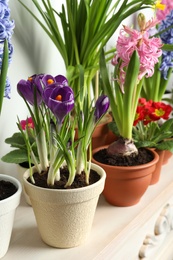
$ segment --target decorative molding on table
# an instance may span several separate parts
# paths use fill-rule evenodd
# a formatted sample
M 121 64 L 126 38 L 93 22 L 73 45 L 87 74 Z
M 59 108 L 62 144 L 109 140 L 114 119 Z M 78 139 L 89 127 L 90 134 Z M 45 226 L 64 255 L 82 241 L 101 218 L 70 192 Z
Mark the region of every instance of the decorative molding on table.
M 148 257 L 154 256 L 156 252 L 157 251 L 161 248 L 163 244 L 167 237 L 173 229 L 173 205 L 167 204 L 163 209 L 160 214 L 160 215 L 156 221 L 154 229 L 154 235 L 147 235 L 144 240 L 139 252 L 139 258 L 145 260 L 143 259 L 148 259 Z

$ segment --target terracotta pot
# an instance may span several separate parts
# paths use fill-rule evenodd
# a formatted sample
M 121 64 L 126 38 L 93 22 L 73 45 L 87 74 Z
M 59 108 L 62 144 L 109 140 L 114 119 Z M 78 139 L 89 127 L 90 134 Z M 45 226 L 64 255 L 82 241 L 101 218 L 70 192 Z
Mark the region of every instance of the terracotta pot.
M 165 150 L 165 152 L 162 164 L 164 165 L 168 163 L 169 159 L 172 157 L 173 153 L 168 150 Z
M 108 127 L 108 122 L 109 124 L 112 120 L 112 118 L 110 114 L 106 114 L 104 117 L 102 122 L 97 125 L 92 135 L 92 148 L 94 149 L 100 146 L 108 144 L 107 143 L 108 134 L 110 131 Z
M 110 129 L 106 137 L 105 145 L 108 145 L 112 143 L 118 139 L 118 138 Z
M 91 168 L 97 172 L 101 177 L 99 181 L 91 185 L 82 188 L 62 190 L 41 188 L 33 185 L 27 181 L 29 175 L 29 171 L 26 171 L 24 175 L 24 186 L 27 193 L 30 198 L 34 212 L 40 234 L 43 241 L 47 244 L 54 247 L 63 248 L 68 248 L 77 246 L 85 242 L 88 237 L 90 233 L 95 212 L 99 196 L 103 190 L 105 181 L 106 174 L 104 170 L 97 165 L 94 165 L 92 162 Z
M 159 181 L 160 177 L 161 169 L 163 164 L 164 154 L 165 156 L 165 152 L 166 151 L 162 150 L 163 151 L 156 149 L 155 150 L 159 156 L 159 159 L 157 163 L 156 162 L 156 167 L 153 173 L 152 174 L 151 182 L 150 185 L 154 185 L 155 184 Z
M 100 163 L 93 158 L 91 161 L 103 168 L 106 172 L 106 180 L 104 189 L 103 194 L 106 200 L 111 204 L 115 206 L 130 206 L 134 205 L 138 203 L 150 184 L 153 171 L 155 170 L 156 164 L 159 158 L 158 154 L 154 151 L 150 151 L 154 154 L 154 159 L 150 162 L 146 164 L 135 166 L 113 166 Z M 101 149 L 107 148 L 109 146 L 104 146 L 93 150 L 93 155 Z
M 7 175 L 1 174 L 0 175 L 0 180 L 8 181 L 14 184 L 17 188 L 17 192 L 11 196 L 5 199 L 0 201 L 0 258 L 1 258 L 7 253 L 9 246 L 13 225 L 16 208 L 17 208 L 20 202 L 21 193 L 22 191 L 22 187 L 19 181 L 15 178 Z

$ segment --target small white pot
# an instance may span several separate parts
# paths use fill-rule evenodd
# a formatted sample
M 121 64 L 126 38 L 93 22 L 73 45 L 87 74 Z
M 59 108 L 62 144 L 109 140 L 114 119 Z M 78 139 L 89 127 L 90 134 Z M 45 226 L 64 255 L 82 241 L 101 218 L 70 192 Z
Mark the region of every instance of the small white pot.
M 8 181 L 14 184 L 17 188 L 18 189 L 16 193 L 11 196 L 10 197 L 0 201 L 0 258 L 1 258 L 5 255 L 8 250 L 11 237 L 15 213 L 15 211 L 18 206 L 20 202 L 20 200 L 22 189 L 21 183 L 15 178 L 8 175 L 6 175 L 0 174 L 0 180 Z
M 31 201 L 40 234 L 43 241 L 47 244 L 54 247 L 63 248 L 68 248 L 77 246 L 83 243 L 89 236 L 92 225 L 99 196 L 103 190 L 105 182 L 106 174 L 104 170 L 100 167 L 92 163 L 91 168 L 97 172 L 101 177 L 99 181 L 93 184 L 86 187 L 74 189 L 61 190 L 57 189 L 51 189 L 41 188 L 33 185 L 26 180 L 29 176 L 29 171 L 26 171 L 24 175 L 24 185 L 26 192 L 29 196 Z

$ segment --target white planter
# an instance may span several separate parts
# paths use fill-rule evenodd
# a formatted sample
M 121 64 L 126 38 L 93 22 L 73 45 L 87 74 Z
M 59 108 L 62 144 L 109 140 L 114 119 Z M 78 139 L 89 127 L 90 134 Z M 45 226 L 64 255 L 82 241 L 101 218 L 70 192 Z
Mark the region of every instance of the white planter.
M 23 176 L 26 171 L 28 168 L 22 167 L 21 165 L 17 164 L 17 170 L 19 175 L 19 179 L 22 185 L 23 186 Z M 31 206 L 31 202 L 29 197 L 26 193 L 24 189 L 25 188 L 23 188 L 23 192 L 25 199 L 26 203 Z
M 101 177 L 99 181 L 93 184 L 86 187 L 75 189 L 62 190 L 48 189 L 38 187 L 31 184 L 27 181 L 29 174 L 28 170 L 24 175 L 24 185 L 26 192 L 29 196 L 32 204 L 38 227 L 42 240 L 47 244 L 54 247 L 63 248 L 68 248 L 77 246 L 83 243 L 89 236 L 92 225 L 99 196 L 103 190 L 105 181 L 106 175 L 105 171 L 100 167 L 94 164 L 90 167 L 97 172 Z
M 22 191 L 22 187 L 20 183 L 16 178 L 6 175 L 0 174 L 0 180 L 9 181 L 14 184 L 17 188 L 18 189 L 16 193 L 8 198 L 0 201 L 0 258 L 2 258 L 6 253 L 9 247 L 10 240 L 12 231 L 15 213 L 16 208 L 17 208 L 20 202 L 21 193 Z

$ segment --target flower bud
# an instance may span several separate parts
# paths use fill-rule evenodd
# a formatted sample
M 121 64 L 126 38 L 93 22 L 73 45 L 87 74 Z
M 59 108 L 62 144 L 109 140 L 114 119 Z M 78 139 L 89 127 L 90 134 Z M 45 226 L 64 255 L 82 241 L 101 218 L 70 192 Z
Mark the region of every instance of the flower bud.
M 138 19 L 138 24 L 140 28 L 141 31 L 145 30 L 146 20 L 144 14 L 140 13 L 138 16 L 137 21 Z
M 109 107 L 110 101 L 109 103 L 109 98 L 105 95 L 103 95 L 99 97 L 96 102 L 95 109 L 95 114 L 94 112 L 95 117 L 95 121 L 98 121 L 101 116 L 106 113 Z

